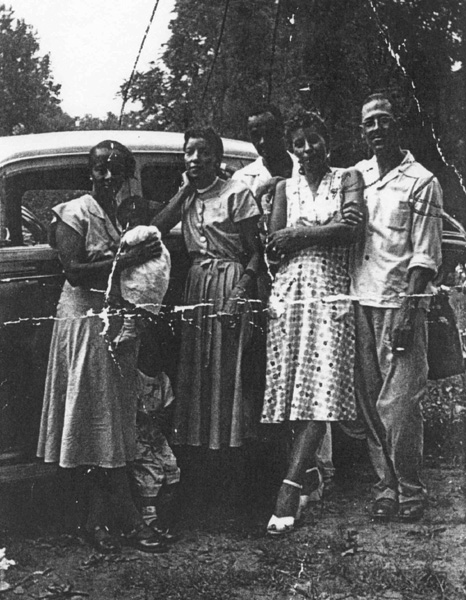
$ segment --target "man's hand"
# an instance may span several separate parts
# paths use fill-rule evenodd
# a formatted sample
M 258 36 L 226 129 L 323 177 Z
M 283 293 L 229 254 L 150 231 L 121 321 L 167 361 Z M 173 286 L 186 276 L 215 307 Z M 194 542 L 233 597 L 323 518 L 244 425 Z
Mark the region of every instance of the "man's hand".
M 393 323 L 392 332 L 392 352 L 397 355 L 403 354 L 409 350 L 413 344 L 416 314 L 417 310 L 410 302 L 410 298 L 405 298 L 405 300 L 400 308 L 397 312 Z
M 275 176 L 277 177 L 273 177 L 257 188 L 256 193 L 256 197 L 259 201 L 263 196 L 267 194 L 273 197 L 275 194 L 276 187 L 279 181 L 283 180 L 283 177 Z
M 361 224 L 364 220 L 364 216 L 355 203 L 350 203 L 342 207 L 341 217 L 337 220 L 351 226 L 357 226 Z

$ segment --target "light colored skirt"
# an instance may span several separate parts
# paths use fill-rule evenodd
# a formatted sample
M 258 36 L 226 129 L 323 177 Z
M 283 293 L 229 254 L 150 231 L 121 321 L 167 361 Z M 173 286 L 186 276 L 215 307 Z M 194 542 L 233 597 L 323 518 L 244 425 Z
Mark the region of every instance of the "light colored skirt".
M 356 408 L 354 390 L 354 370 L 355 350 L 354 317 L 352 304 L 348 296 L 349 282 L 346 255 L 340 248 L 330 249 L 309 248 L 293 256 L 281 265 L 273 285 L 269 305 L 272 309 L 268 323 L 266 385 L 262 417 L 262 423 L 278 423 L 288 420 L 349 421 L 356 419 Z
M 185 306 L 182 313 L 182 337 L 175 400 L 175 410 L 172 443 L 197 446 L 206 446 L 212 449 L 241 446 L 245 438 L 252 436 L 254 428 L 252 403 L 243 380 L 243 353 L 251 338 L 253 325 L 250 302 L 245 303 L 241 314 L 235 317 L 233 324 L 220 314 L 232 290 L 242 276 L 244 270 L 241 264 L 228 260 L 213 259 L 194 262 L 188 275 L 185 294 Z
M 93 465 L 106 468 L 121 467 L 134 458 L 136 447 L 135 443 L 137 398 L 135 384 L 137 351 L 136 342 L 130 342 L 125 350 L 116 355 L 112 352 L 110 344 L 121 326 L 122 319 L 113 315 L 110 319 L 110 328 L 107 336 L 103 337 L 104 322 L 101 315 L 104 297 L 103 292 L 92 292 L 80 287 L 73 287 L 66 281 L 59 301 L 50 350 L 37 454 L 48 462 L 58 462 L 61 467 L 70 468 L 82 465 Z

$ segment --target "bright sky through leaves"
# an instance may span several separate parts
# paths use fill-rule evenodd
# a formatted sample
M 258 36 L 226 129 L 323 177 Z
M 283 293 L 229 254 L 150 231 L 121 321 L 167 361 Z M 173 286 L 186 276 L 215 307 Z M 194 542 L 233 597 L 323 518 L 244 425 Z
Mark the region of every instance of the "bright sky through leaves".
M 5 5 L 11 5 L 17 18 L 21 18 L 37 32 L 41 54 L 49 53 L 55 82 L 62 85 L 61 94 L 63 110 L 73 116 L 82 116 L 86 114 L 102 117 L 109 111 L 119 114 L 122 99 L 115 97 L 122 83 L 129 78 L 137 53 L 154 5 L 154 0 L 11 0 Z M 139 68 L 146 68 L 149 62 L 158 58 L 162 50 L 161 45 L 166 42 L 169 36 L 168 24 L 173 15 L 174 0 L 160 0 L 156 15 L 140 59 Z

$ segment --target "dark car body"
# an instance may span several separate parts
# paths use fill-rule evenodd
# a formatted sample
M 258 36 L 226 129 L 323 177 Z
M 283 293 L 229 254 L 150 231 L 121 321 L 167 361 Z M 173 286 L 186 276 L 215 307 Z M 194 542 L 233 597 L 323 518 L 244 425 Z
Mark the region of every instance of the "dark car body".
M 140 194 L 149 200 L 154 211 L 161 208 L 179 189 L 183 169 L 183 134 L 142 131 L 83 131 L 79 132 L 53 133 L 0 138 L 0 470 L 5 466 L 7 472 L 21 478 L 21 473 L 32 473 L 31 469 L 21 471 L 18 467 L 34 461 L 40 418 L 45 377 L 53 319 L 64 278 L 56 252 L 47 244 L 47 232 L 54 205 L 80 196 L 91 189 L 88 165 L 88 153 L 91 147 L 105 139 L 118 140 L 132 150 L 136 160 L 136 177 L 122 194 Z M 175 228 L 165 240 L 172 257 L 172 276 L 166 300 L 169 304 L 179 302 L 188 264 L 179 228 Z M 245 142 L 225 139 L 224 168 L 234 171 L 257 157 L 253 146 Z

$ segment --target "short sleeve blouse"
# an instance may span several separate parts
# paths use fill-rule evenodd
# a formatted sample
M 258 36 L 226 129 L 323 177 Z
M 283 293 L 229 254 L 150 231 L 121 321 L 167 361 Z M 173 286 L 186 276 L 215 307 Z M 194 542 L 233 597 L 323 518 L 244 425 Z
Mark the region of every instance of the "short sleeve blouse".
M 57 205 L 52 209 L 55 215 L 52 225 L 59 219 L 78 233 L 84 239 L 85 245 L 85 253 L 87 262 L 94 262 L 114 257 L 118 249 L 121 235 L 102 208 L 91 195 L 87 194 L 79 198 Z
M 214 258 L 222 258 L 239 262 L 243 262 L 245 252 L 241 241 L 239 223 L 244 220 L 260 216 L 260 211 L 250 189 L 243 182 L 232 180 L 225 181 L 218 178 L 211 187 L 199 192 L 185 202 L 182 215 L 184 239 L 189 253 Z

